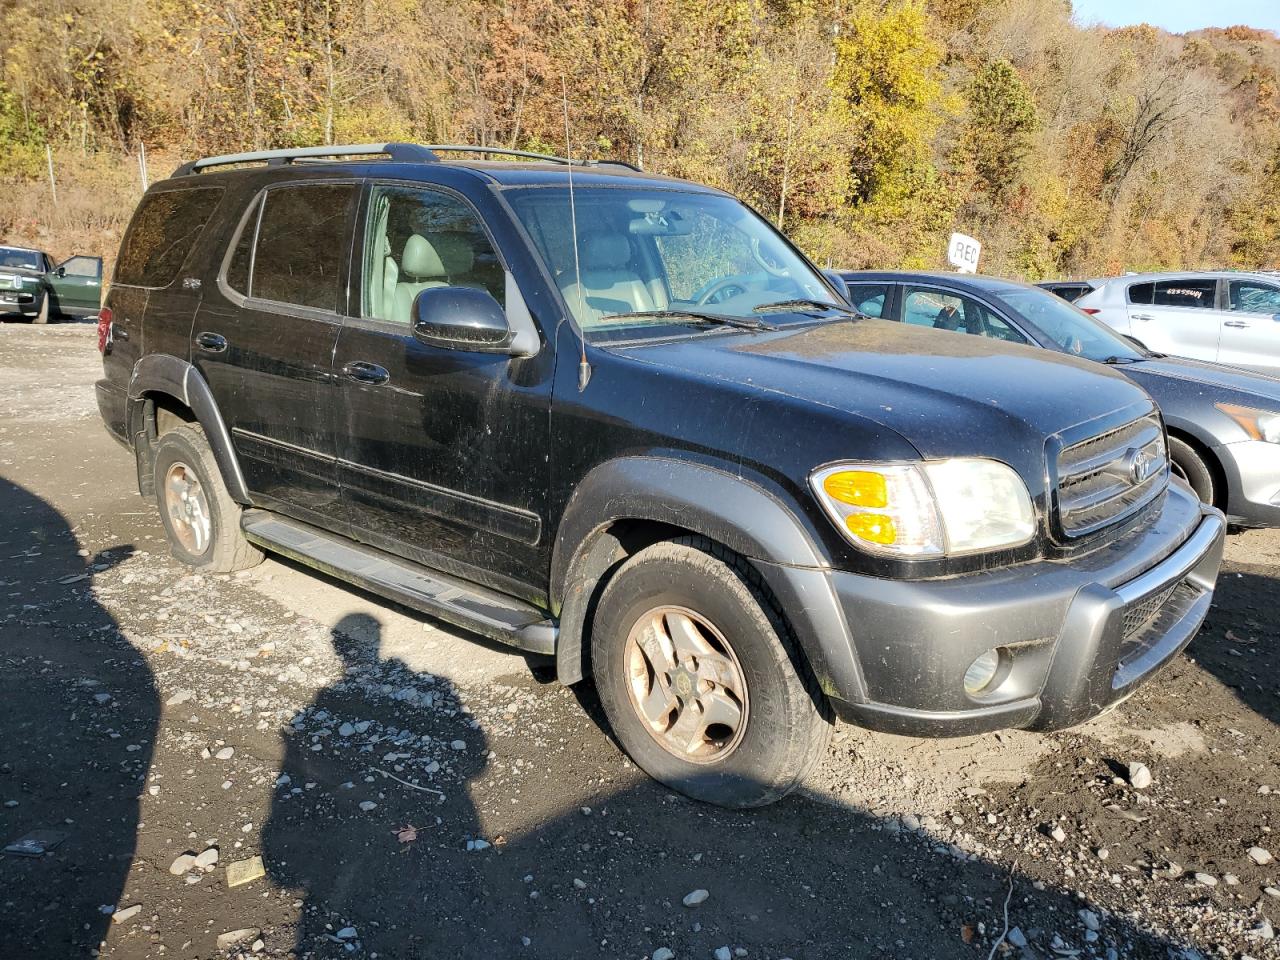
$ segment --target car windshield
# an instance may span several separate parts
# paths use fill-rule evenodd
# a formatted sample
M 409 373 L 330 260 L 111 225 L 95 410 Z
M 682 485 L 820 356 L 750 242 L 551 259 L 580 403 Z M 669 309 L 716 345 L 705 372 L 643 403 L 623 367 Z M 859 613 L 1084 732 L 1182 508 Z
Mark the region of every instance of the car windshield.
M 1068 353 L 1103 362 L 1119 362 L 1140 360 L 1145 356 L 1135 346 L 1107 327 L 1056 295 L 1045 290 L 1032 288 L 1018 288 L 992 292 L 996 298 L 1019 313 Z
M 0 247 L 0 267 L 16 268 L 30 270 L 41 270 L 40 254 L 34 251 L 7 247 Z
M 731 197 L 709 193 L 594 186 L 575 188 L 573 214 L 567 187 L 516 187 L 505 193 L 563 295 L 570 311 L 586 334 L 605 338 L 634 335 L 637 331 L 670 332 L 672 327 L 691 330 L 713 324 L 760 328 L 798 314 L 810 316 L 842 308 L 824 280 L 766 222 Z M 577 226 L 576 264 L 572 226 L 575 218 Z

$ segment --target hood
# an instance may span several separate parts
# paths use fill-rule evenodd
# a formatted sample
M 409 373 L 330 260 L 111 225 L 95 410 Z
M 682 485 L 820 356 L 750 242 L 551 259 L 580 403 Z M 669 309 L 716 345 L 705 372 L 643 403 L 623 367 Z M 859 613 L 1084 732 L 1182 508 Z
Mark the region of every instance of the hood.
M 831 321 L 768 333 L 723 333 L 613 349 L 633 359 L 827 407 L 879 423 L 903 436 L 923 457 L 992 456 L 1035 474 L 1042 473 L 1045 438 L 1081 423 L 1133 406 L 1152 404 L 1144 392 L 1120 375 L 1093 362 L 971 335 L 919 328 L 887 320 Z
M 1131 376 L 1141 384 L 1145 378 L 1177 381 L 1246 394 L 1251 394 L 1267 401 L 1280 410 L 1280 379 L 1252 371 L 1227 365 L 1170 357 L 1146 359 L 1130 364 L 1119 365 L 1115 368 Z M 1153 384 L 1149 389 L 1156 390 Z
M 13 286 L 15 278 L 20 277 L 27 288 L 35 288 L 45 275 L 43 271 L 9 266 L 0 266 L 0 288 L 9 288 Z

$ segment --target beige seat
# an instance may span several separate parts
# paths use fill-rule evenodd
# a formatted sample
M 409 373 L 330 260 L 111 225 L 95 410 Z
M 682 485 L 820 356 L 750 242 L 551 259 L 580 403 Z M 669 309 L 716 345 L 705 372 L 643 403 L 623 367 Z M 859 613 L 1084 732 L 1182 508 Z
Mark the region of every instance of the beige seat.
M 581 290 L 571 275 L 563 278 L 562 292 L 570 309 L 576 312 L 582 310 L 579 294 L 585 303 L 586 315 L 580 319 L 585 324 L 590 324 L 607 315 L 659 309 L 650 289 L 630 265 L 632 253 L 628 237 L 617 232 L 586 235 L 581 242 Z
M 473 251 L 465 238 L 452 233 L 444 232 L 432 235 L 432 239 L 417 234 L 411 235 L 405 243 L 399 267 L 400 281 L 395 284 L 394 303 L 391 319 L 401 323 L 412 323 L 413 301 L 421 290 L 450 285 L 451 278 L 463 276 L 471 270 L 474 257 Z

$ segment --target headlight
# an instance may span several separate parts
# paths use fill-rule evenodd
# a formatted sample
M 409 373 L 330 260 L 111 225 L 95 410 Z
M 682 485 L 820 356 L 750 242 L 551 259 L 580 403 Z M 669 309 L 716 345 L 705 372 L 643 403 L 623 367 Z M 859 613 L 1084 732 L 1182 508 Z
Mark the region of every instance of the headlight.
M 1271 412 L 1227 403 L 1216 403 L 1215 407 L 1233 419 L 1252 439 L 1275 443 L 1280 443 L 1280 413 Z
M 908 558 L 923 558 L 971 553 L 1018 546 L 1029 542 L 1035 534 L 1035 516 L 1026 486 L 1011 467 L 995 461 L 971 457 L 903 464 L 838 463 L 821 468 L 811 476 L 811 484 L 822 506 L 844 535 L 856 545 L 872 552 Z

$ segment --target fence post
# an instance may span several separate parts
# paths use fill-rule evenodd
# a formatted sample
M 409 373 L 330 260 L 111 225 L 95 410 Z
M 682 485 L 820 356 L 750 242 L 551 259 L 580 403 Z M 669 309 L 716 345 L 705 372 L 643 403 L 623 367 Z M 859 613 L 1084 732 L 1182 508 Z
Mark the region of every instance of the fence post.
M 139 141 L 139 152 L 138 159 L 140 178 L 144 194 L 149 187 L 149 183 L 145 148 L 145 144 Z
M 46 143 L 46 153 L 48 172 L 53 205 L 57 204 L 56 184 L 51 146 Z

